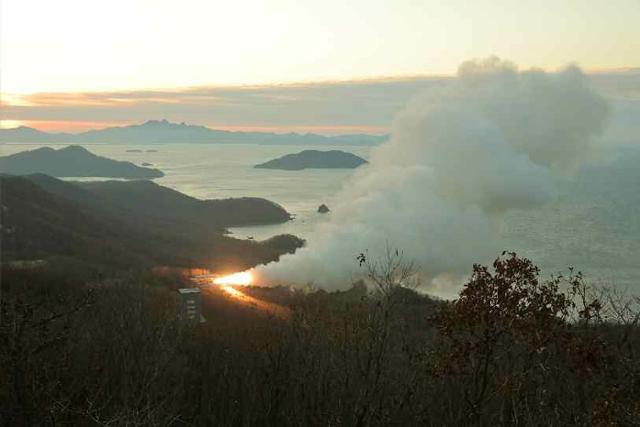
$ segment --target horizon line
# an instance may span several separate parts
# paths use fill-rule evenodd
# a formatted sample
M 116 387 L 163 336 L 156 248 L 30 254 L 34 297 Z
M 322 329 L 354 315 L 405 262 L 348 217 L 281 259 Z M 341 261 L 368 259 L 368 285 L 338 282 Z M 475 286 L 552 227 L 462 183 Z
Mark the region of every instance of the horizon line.
M 233 133 L 269 133 L 279 135 L 295 134 L 300 135 L 310 134 L 328 137 L 356 135 L 360 134 L 370 136 L 387 136 L 389 132 L 388 127 L 379 127 L 371 126 L 367 127 L 349 126 L 319 126 L 315 125 L 305 126 L 263 126 L 259 125 L 235 126 L 220 126 L 212 127 L 209 125 L 184 121 L 180 122 L 174 122 L 164 118 L 162 119 L 150 119 L 140 122 L 113 122 L 112 124 L 101 127 L 93 127 L 78 131 L 58 131 L 44 130 L 47 128 L 39 128 L 34 126 L 20 125 L 9 127 L 2 127 L 0 124 L 0 131 L 8 131 L 22 129 L 30 129 L 53 135 L 60 134 L 79 135 L 93 131 L 100 131 L 115 128 L 123 128 L 135 126 L 141 126 L 150 123 L 166 123 L 171 125 L 203 127 L 211 131 L 221 131 Z M 318 130 L 323 128 L 328 129 L 353 128 L 354 132 L 336 133 L 323 133 Z M 288 128 L 292 129 L 296 128 L 307 129 L 306 131 L 300 130 L 286 130 L 283 128 Z M 14 122 L 14 120 L 0 120 L 0 122 Z M 364 132 L 365 128 L 370 128 L 370 132 Z M 24 121 L 25 123 L 36 121 Z M 98 122 L 86 122 L 96 124 Z M 372 132 L 373 129 L 378 131 Z M 356 131 L 360 129 L 363 131 Z

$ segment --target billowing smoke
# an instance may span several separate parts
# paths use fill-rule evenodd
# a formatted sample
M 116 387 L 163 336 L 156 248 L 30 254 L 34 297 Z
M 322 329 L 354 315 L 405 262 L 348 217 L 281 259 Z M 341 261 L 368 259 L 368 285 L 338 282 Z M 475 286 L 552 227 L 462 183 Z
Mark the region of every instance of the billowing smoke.
M 497 239 L 496 226 L 504 211 L 528 208 L 551 201 L 556 197 L 556 180 L 569 174 L 584 162 L 598 158 L 602 151 L 597 137 L 603 130 L 608 109 L 605 101 L 589 88 L 586 78 L 578 67 L 572 66 L 555 73 L 532 70 L 519 72 L 513 64 L 494 58 L 461 64 L 456 79 L 418 95 L 395 118 L 389 142 L 373 151 L 369 166 L 361 169 L 346 185 L 338 196 L 329 221 L 320 225 L 308 239 L 307 247 L 274 263 L 257 269 L 256 274 L 266 283 L 309 283 L 330 288 L 348 287 L 361 272 L 354 258 L 366 249 L 373 258 L 388 246 L 401 248 L 408 257 L 417 263 L 425 283 L 435 286 L 457 280 L 476 262 L 486 262 L 502 249 Z

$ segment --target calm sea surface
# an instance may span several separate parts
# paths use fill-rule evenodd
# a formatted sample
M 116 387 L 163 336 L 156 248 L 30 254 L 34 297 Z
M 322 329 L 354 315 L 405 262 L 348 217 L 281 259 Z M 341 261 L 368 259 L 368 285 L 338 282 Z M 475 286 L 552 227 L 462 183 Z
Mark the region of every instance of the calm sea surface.
M 557 202 L 525 211 L 511 212 L 506 218 L 500 232 L 506 249 L 513 250 L 531 258 L 547 272 L 564 271 L 570 265 L 585 272 L 590 281 L 613 285 L 640 293 L 640 146 L 618 148 L 615 159 L 605 165 L 585 168 L 571 181 L 561 184 L 561 194 Z M 264 197 L 281 205 L 297 218 L 283 225 L 235 228 L 230 231 L 237 237 L 263 239 L 279 233 L 292 233 L 305 237 L 318 221 L 326 221 L 329 216 L 316 213 L 318 205 L 325 203 L 331 208 L 335 202 L 333 198 L 352 174 L 352 170 L 322 170 L 286 171 L 254 169 L 254 165 L 279 156 L 305 149 L 326 147 L 290 146 L 165 144 L 161 145 L 110 145 L 86 145 L 92 152 L 114 159 L 131 161 L 139 165 L 144 162 L 151 163 L 167 175 L 154 181 L 198 198 L 221 198 L 247 196 Z M 5 144 L 0 146 L 0 155 L 6 155 L 42 146 L 23 144 Z M 365 147 L 333 147 L 368 158 L 370 148 Z M 144 152 L 126 152 L 131 149 L 138 149 Z

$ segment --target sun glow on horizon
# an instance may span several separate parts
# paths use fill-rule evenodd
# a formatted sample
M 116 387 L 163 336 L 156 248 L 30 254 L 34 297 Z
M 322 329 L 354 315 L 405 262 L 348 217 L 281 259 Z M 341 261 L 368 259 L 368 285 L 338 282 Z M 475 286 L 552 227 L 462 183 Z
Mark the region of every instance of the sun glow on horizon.
M 196 0 L 177 2 L 150 0 L 116 0 L 109 2 L 20 0 L 4 2 L 1 16 L 2 90 L 11 93 L 64 92 L 95 90 L 129 90 L 142 87 L 165 88 L 217 84 L 256 84 L 289 81 L 311 81 L 372 76 L 454 73 L 461 60 L 495 54 L 526 66 L 558 67 L 575 60 L 588 69 L 637 66 L 640 56 L 637 48 L 640 30 L 636 24 L 640 13 L 637 0 L 619 0 L 615 2 L 587 1 L 524 0 L 520 2 L 455 0 L 450 2 L 402 0 L 393 3 L 361 0 L 305 3 L 288 0 L 249 0 L 225 3 Z M 113 22 L 118 22 L 118 31 L 113 31 Z
M 8 119 L 10 120 L 2 119 L 4 120 L 0 120 L 0 129 L 10 129 L 17 128 L 21 126 L 25 126 L 28 122 L 21 120 L 16 120 Z
M 519 2 L 458 0 L 400 0 L 393 2 L 362 0 L 313 2 L 309 3 L 289 0 L 244 0 L 239 2 L 131 0 L 114 0 L 110 2 L 18 0 L 4 2 L 0 16 L 2 64 L 0 100 L 5 129 L 22 125 L 49 132 L 78 133 L 93 129 L 140 123 L 153 118 L 204 125 L 213 129 L 253 132 L 340 134 L 387 134 L 392 116 L 407 102 L 411 94 L 438 79 L 453 77 L 462 61 L 494 55 L 511 60 L 525 70 L 531 67 L 552 71 L 574 62 L 586 70 L 636 70 L 640 63 L 640 1 L 617 0 L 614 8 L 609 2 L 577 0 L 523 0 Z M 610 84 L 614 91 L 636 93 L 632 83 Z M 118 31 L 113 31 L 113 22 L 118 22 Z

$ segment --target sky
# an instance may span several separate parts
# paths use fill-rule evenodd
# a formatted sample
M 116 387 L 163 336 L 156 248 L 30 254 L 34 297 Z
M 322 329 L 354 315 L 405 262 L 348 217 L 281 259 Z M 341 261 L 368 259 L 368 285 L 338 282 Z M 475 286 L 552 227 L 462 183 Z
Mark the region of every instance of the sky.
M 226 0 L 120 0 L 100 1 L 78 0 L 2 0 L 0 11 L 0 81 L 3 127 L 25 124 L 49 130 L 79 131 L 84 129 L 163 118 L 231 129 L 318 131 L 322 133 L 384 132 L 391 120 L 389 112 L 410 95 L 411 88 L 455 74 L 458 65 L 468 59 L 495 55 L 517 63 L 521 68 L 536 67 L 552 70 L 574 62 L 590 72 L 608 72 L 640 67 L 640 0 L 320 0 Z M 381 104 L 374 112 L 359 109 L 369 96 Z M 334 108 L 345 103 L 352 108 Z

